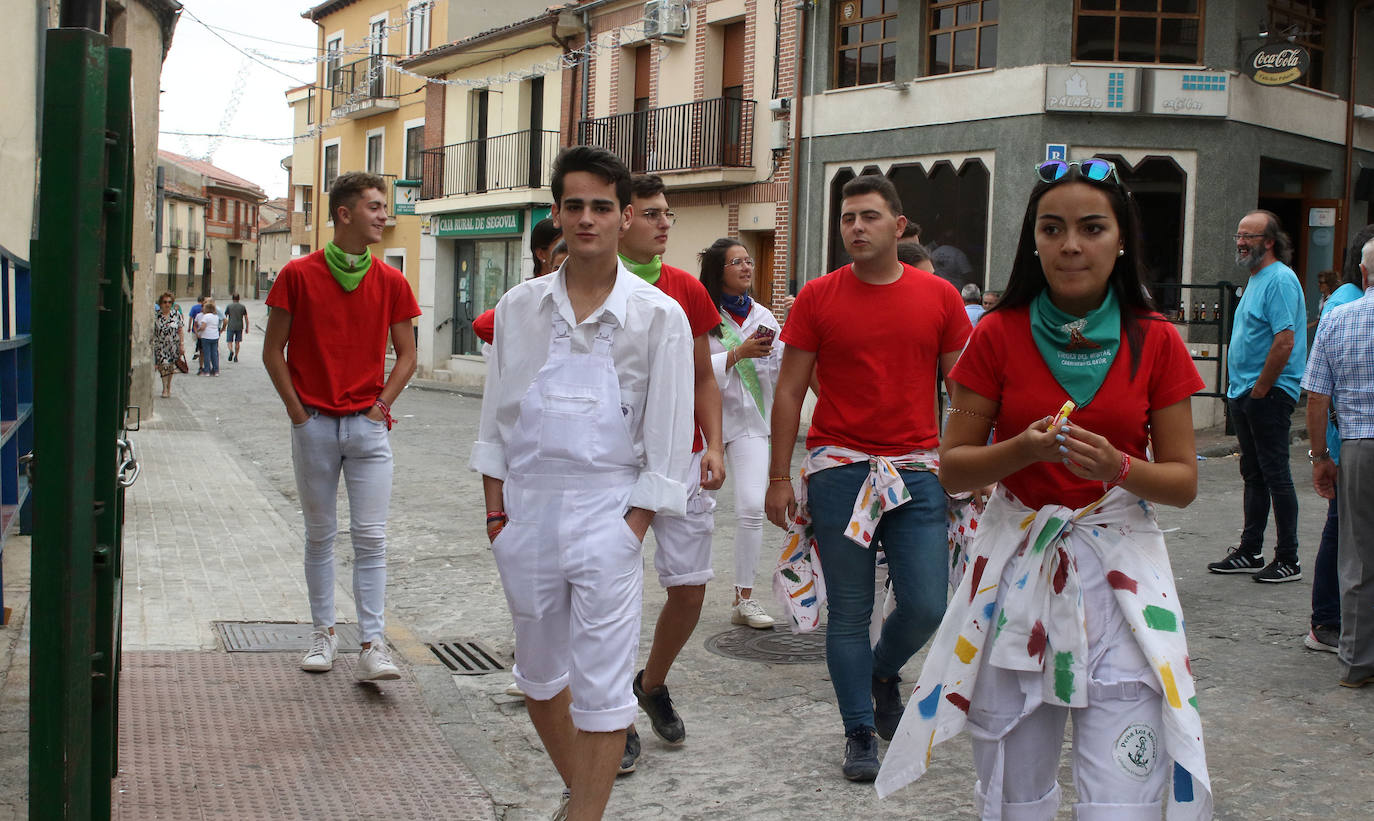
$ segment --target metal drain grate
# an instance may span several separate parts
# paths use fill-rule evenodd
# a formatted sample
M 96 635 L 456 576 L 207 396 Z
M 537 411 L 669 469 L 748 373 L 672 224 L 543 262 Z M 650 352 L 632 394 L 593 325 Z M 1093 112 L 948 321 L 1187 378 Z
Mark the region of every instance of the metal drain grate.
M 730 658 L 776 664 L 799 664 L 824 662 L 826 634 L 825 625 L 812 632 L 795 634 L 787 626 L 776 626 L 771 630 L 759 630 L 747 627 L 736 628 L 711 637 L 705 642 L 706 649 L 715 654 Z
M 309 623 L 243 622 L 216 621 L 211 624 L 227 652 L 258 652 L 305 651 L 310 648 L 310 637 L 314 627 Z M 360 634 L 357 623 L 336 623 L 335 628 L 339 652 L 360 652 Z
M 498 654 L 479 641 L 469 640 L 429 642 L 426 645 L 436 657 L 442 663 L 455 675 L 480 675 L 507 670 L 506 666 L 498 659 Z

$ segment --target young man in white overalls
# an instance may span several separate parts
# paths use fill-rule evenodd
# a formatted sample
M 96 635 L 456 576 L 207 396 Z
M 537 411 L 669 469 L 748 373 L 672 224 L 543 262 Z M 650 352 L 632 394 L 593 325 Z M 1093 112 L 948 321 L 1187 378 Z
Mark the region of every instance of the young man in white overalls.
M 478 439 L 473 448 L 470 467 L 483 474 L 489 536 L 515 627 L 515 677 L 541 739 L 567 787 L 557 818 L 599 819 L 604 811 L 637 703 L 631 686 L 639 640 L 643 573 L 642 540 L 657 512 L 683 515 L 693 426 L 692 341 L 686 318 L 673 300 L 627 271 L 615 258 L 618 239 L 631 217 L 628 170 L 611 152 L 586 146 L 566 149 L 555 162 L 551 186 L 555 202 L 552 215 L 562 229 L 571 256 L 555 274 L 519 284 L 498 302 Z

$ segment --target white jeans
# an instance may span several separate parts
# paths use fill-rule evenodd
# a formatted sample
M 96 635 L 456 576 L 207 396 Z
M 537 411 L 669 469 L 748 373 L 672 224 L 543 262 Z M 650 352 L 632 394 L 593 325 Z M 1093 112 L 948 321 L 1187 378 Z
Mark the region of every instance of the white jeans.
M 735 550 L 735 587 L 741 589 L 753 588 L 757 564 L 763 538 L 764 500 L 767 487 L 770 450 L 768 436 L 744 436 L 726 443 L 725 451 L 728 462 L 727 475 L 733 487 L 736 513 Z
M 348 496 L 350 513 L 350 536 L 354 551 L 353 592 L 362 642 L 383 640 L 386 573 L 385 531 L 393 476 L 393 458 L 386 426 L 361 414 L 333 418 L 310 408 L 311 416 L 304 424 L 292 426 L 292 456 L 306 533 L 304 565 L 313 623 L 317 629 L 327 629 L 335 624 L 334 587 L 334 544 L 337 531 L 337 493 L 339 477 L 342 471 Z

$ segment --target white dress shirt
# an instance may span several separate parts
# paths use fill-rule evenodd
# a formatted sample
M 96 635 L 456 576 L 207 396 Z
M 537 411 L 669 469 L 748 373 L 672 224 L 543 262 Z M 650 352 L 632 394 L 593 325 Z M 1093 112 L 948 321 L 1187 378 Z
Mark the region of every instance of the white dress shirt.
M 617 325 L 611 352 L 620 387 L 621 402 L 641 472 L 629 500 L 629 506 L 684 516 L 693 432 L 694 382 L 693 341 L 685 314 L 672 298 L 638 278 L 617 261 L 618 278 L 606 301 L 578 324 L 568 297 L 563 268 L 550 275 L 519 283 L 502 297 L 495 310 L 495 334 L 487 360 L 487 373 L 477 441 L 472 448 L 470 469 L 504 481 L 509 468 L 505 445 L 519 419 L 520 403 L 547 359 L 555 309 L 572 329 L 571 349 L 575 353 L 589 353 L 602 317 L 609 314 Z
M 762 414 L 734 368 L 725 368 L 728 352 L 722 340 L 713 335 L 708 335 L 712 356 L 713 369 L 722 397 L 722 441 L 726 443 L 745 436 L 770 436 L 769 416 Z M 779 338 L 781 329 L 773 313 L 754 299 L 749 313 L 742 326 L 726 311 L 727 320 L 742 340 L 747 340 L 761 327 L 773 328 L 775 334 L 771 352 L 765 356 L 752 359 L 758 378 L 765 414 L 770 414 L 780 366 L 783 345 Z

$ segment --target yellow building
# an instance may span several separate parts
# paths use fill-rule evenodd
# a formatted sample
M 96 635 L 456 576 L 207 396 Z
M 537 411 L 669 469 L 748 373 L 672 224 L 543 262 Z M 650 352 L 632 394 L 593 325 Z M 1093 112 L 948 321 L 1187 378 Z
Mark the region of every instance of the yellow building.
M 296 112 L 298 132 L 315 138 L 301 141 L 292 159 L 292 195 L 303 217 L 291 240 L 297 251 L 310 252 L 332 239 L 332 222 L 328 213 L 328 186 L 343 172 L 362 170 L 381 175 L 387 180 L 390 217 L 376 256 L 404 272 L 413 289 L 418 285 L 419 218 L 414 215 L 414 200 L 419 191 L 420 157 L 425 131 L 425 81 L 403 74 L 397 67 L 398 59 L 430 49 L 436 32 L 446 32 L 448 3 L 427 0 L 333 0 L 316 5 L 302 15 L 319 27 L 318 46 L 321 56 L 315 86 L 288 92 L 288 102 Z

